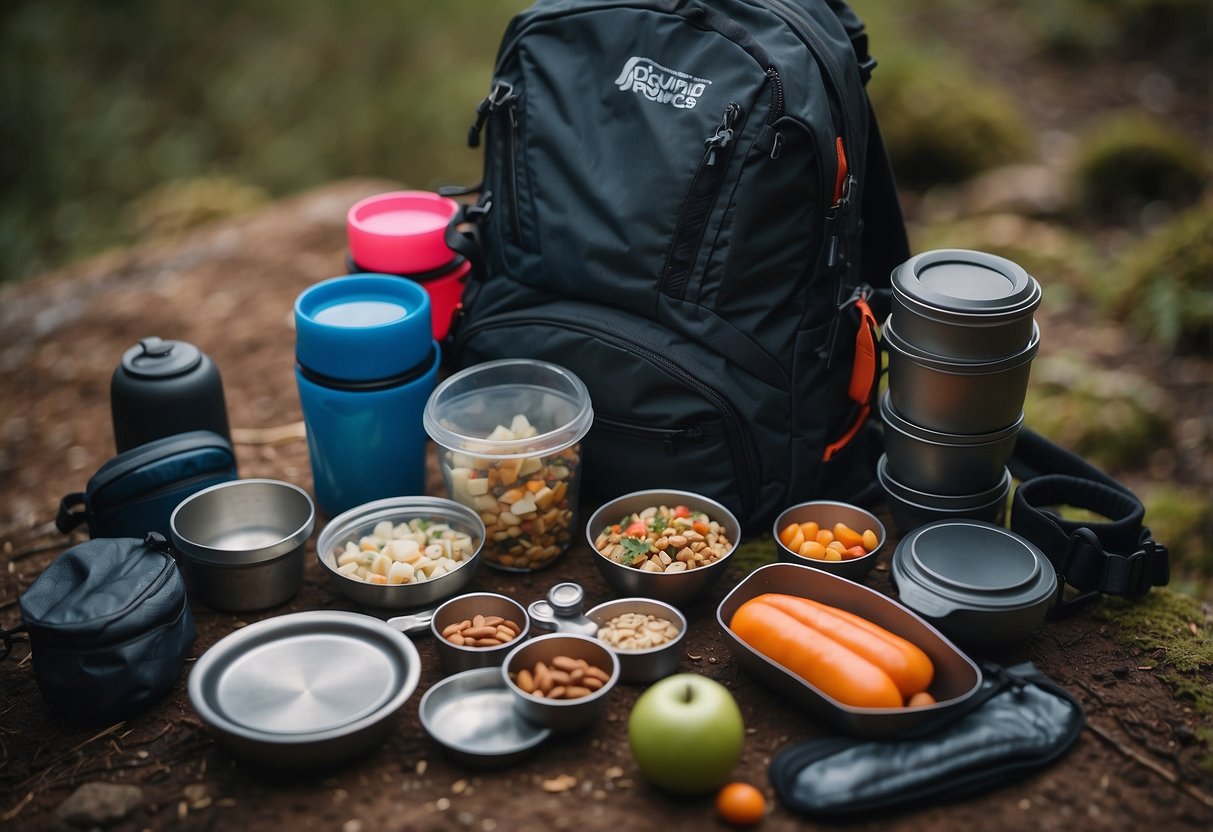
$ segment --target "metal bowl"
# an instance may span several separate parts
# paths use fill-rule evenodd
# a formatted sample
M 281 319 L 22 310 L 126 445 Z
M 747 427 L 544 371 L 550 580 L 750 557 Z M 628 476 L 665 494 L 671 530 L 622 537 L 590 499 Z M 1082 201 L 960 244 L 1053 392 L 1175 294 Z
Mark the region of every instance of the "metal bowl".
M 235 754 L 257 763 L 275 767 L 310 767 L 335 764 L 368 750 L 390 730 L 392 719 L 416 689 L 420 676 L 420 660 L 416 649 L 408 638 L 380 620 L 353 612 L 313 611 L 273 617 L 244 627 L 221 639 L 200 657 L 189 674 L 189 695 L 196 712 Z
M 707 497 L 690 492 L 664 489 L 652 489 L 629 493 L 604 504 L 591 516 L 586 526 L 586 537 L 597 566 L 607 583 L 621 596 L 640 596 L 654 599 L 673 605 L 684 605 L 703 595 L 724 573 L 732 556 L 740 542 L 741 528 L 737 518 L 721 504 Z M 723 527 L 734 547 L 726 555 L 708 566 L 675 573 L 653 573 L 617 564 L 595 550 L 594 543 L 598 531 L 625 516 L 652 506 L 674 506 L 680 504 L 705 513 Z
M 1001 480 L 995 487 L 968 495 L 952 496 L 929 493 L 910 488 L 892 477 L 888 470 L 887 455 L 882 455 L 877 464 L 877 479 L 885 493 L 890 514 L 899 533 L 904 535 L 926 524 L 942 520 L 967 518 L 993 523 L 1001 523 L 1005 515 L 1007 498 L 1012 486 L 1012 477 L 1008 469 L 1004 468 Z
M 787 698 L 793 705 L 807 709 L 831 728 L 864 737 L 890 737 L 909 733 L 949 714 L 960 712 L 982 684 L 982 675 L 976 664 L 933 627 L 913 612 L 884 595 L 861 584 L 797 564 L 779 563 L 760 567 L 738 584 L 722 601 L 717 610 L 717 622 L 738 664 Z M 782 593 L 807 598 L 854 613 L 919 646 L 933 662 L 935 673 L 929 690 L 938 702 L 925 707 L 865 708 L 843 704 L 746 644 L 728 626 L 738 608 L 745 602 L 764 593 Z
M 412 609 L 434 604 L 458 594 L 472 579 L 479 564 L 480 553 L 485 539 L 485 526 L 476 512 L 451 500 L 422 496 L 403 496 L 374 501 L 353 508 L 334 517 L 320 533 L 316 548 L 317 558 L 333 587 L 358 604 L 375 609 Z M 419 517 L 444 522 L 470 535 L 474 545 L 473 553 L 459 568 L 436 579 L 419 583 L 384 585 L 371 584 L 345 577 L 337 571 L 336 550 L 349 540 L 356 540 L 371 533 L 377 523 L 384 521 L 401 523 Z
M 170 518 L 171 535 L 192 596 L 214 608 L 232 611 L 256 610 L 279 605 L 293 596 L 302 584 L 304 565 L 304 546 L 315 525 L 315 509 L 309 494 L 294 484 L 268 479 L 245 479 L 221 483 L 197 492 L 179 503 Z
M 971 494 L 998 485 L 1004 476 L 1004 468 L 1011 456 L 1023 421 L 1023 414 L 1010 426 L 996 432 L 979 434 L 956 434 L 929 430 L 914 424 L 896 412 L 887 391 L 880 400 L 880 415 L 885 426 L 884 439 L 890 474 L 906 486 L 927 492 L 949 495 Z
M 430 623 L 430 628 L 443 669 L 448 674 L 479 668 L 500 666 L 509 652 L 529 636 L 530 622 L 525 608 L 512 599 L 500 594 L 486 593 L 468 593 L 448 600 L 435 611 Z M 472 647 L 457 645 L 442 635 L 444 629 L 449 625 L 474 618 L 477 614 L 487 616 L 497 616 L 514 621 L 520 626 L 521 632 L 514 640 L 495 647 Z
M 547 727 L 556 733 L 571 733 L 584 729 L 599 719 L 606 710 L 607 696 L 617 683 L 620 675 L 620 665 L 615 653 L 595 638 L 569 634 L 554 633 L 534 638 L 514 648 L 507 656 L 500 672 L 507 688 L 513 694 L 515 707 L 522 716 L 533 723 Z M 527 694 L 510 678 L 510 674 L 523 669 L 532 669 L 540 660 L 549 664 L 558 656 L 581 659 L 605 671 L 610 678 L 602 687 L 586 696 L 570 700 L 548 699 Z
M 773 526 L 773 536 L 778 548 L 779 559 L 784 562 L 797 563 L 857 581 L 862 580 L 875 566 L 886 539 L 884 524 L 872 513 L 857 506 L 841 502 L 821 500 L 802 503 L 788 508 L 777 517 Z M 803 556 L 787 548 L 780 539 L 780 530 L 792 523 L 811 522 L 817 522 L 822 529 L 832 529 L 835 524 L 840 522 L 860 533 L 869 529 L 877 535 L 878 541 L 876 548 L 864 556 L 848 560 L 832 561 L 819 560 Z
M 888 353 L 889 396 L 896 411 L 913 424 L 934 431 L 959 434 L 981 434 L 999 431 L 1017 422 L 1021 417 L 1029 381 L 1032 362 L 1038 351 L 1040 340 L 1039 328 L 1034 324 L 1031 340 L 1020 352 L 1003 358 L 984 361 L 962 361 L 926 352 L 908 343 L 894 327 L 891 315 L 882 328 L 882 339 Z
M 656 647 L 638 650 L 622 649 L 607 645 L 616 655 L 620 668 L 620 681 L 626 684 L 646 684 L 676 672 L 680 665 L 687 628 L 687 621 L 681 612 L 672 605 L 646 598 L 624 598 L 603 603 L 587 611 L 586 616 L 601 628 L 614 618 L 625 613 L 633 612 L 663 618 L 673 623 L 679 634 L 670 641 Z
M 521 761 L 532 754 L 537 746 L 551 735 L 551 730 L 534 724 L 523 718 L 513 706 L 513 695 L 507 690 L 497 666 L 464 671 L 445 678 L 428 689 L 420 701 L 419 717 L 425 731 L 459 762 L 475 766 L 502 766 Z

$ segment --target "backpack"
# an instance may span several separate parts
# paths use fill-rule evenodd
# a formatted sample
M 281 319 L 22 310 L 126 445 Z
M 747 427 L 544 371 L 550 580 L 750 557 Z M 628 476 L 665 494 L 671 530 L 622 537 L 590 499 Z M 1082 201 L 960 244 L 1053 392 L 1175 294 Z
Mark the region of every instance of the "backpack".
M 881 367 L 874 339 L 892 269 L 910 255 L 893 179 L 863 87 L 873 66 L 861 21 L 839 0 L 724 0 L 720 2 L 540 0 L 512 20 L 503 38 L 488 96 L 479 104 L 468 144 L 484 147 L 484 179 L 477 204 L 465 206 L 448 236 L 452 246 L 480 262 L 468 283 L 447 350 L 455 368 L 499 358 L 528 357 L 551 361 L 577 373 L 591 392 L 596 419 L 583 444 L 583 489 L 606 498 L 645 488 L 678 488 L 718 499 L 750 529 L 768 523 L 786 506 L 812 498 L 878 501 L 874 470 L 879 449 L 868 428 Z

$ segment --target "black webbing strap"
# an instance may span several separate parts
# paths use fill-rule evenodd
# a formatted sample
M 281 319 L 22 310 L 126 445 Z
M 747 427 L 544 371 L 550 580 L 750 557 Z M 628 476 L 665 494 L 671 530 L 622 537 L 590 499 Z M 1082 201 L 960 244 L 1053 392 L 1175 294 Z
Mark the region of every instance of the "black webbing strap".
M 1020 430 L 1009 468 L 1021 482 L 1012 502 L 1011 530 L 1033 543 L 1050 559 L 1064 583 L 1086 594 L 1084 598 L 1099 593 L 1135 598 L 1145 595 L 1151 587 L 1165 585 L 1169 579 L 1169 556 L 1166 547 L 1152 540 L 1149 529 L 1143 525 L 1145 510 L 1139 499 L 1128 488 L 1079 457 L 1026 428 Z M 1085 509 L 1108 519 L 1104 522 L 1074 521 L 1061 518 L 1054 509 L 1063 505 Z

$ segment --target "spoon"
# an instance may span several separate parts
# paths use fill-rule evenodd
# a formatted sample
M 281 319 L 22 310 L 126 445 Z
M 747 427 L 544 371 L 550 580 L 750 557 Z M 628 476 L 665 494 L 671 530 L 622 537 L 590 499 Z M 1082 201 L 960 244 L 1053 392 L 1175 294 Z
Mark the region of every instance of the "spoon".
M 410 634 L 416 634 L 428 631 L 430 622 L 436 609 L 430 609 L 409 614 L 393 617 L 387 620 L 387 624 L 403 633 Z

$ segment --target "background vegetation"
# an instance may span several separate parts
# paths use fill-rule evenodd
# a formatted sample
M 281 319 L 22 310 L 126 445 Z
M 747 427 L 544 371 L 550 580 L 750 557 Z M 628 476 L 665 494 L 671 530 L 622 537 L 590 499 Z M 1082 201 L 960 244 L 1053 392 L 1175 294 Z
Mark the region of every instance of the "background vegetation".
M 1115 323 L 1114 347 L 1097 357 L 1077 349 L 1039 362 L 1028 407 L 1029 422 L 1133 482 L 1145 495 L 1157 536 L 1174 542 L 1179 584 L 1201 596 L 1213 591 L 1213 440 L 1207 393 L 1213 342 L 1213 215 L 1209 185 L 1213 122 L 1213 7 L 1205 0 L 855 0 L 880 61 L 871 90 L 898 171 L 916 250 L 943 245 L 980 248 L 1010 255 L 1046 281 L 1046 312 L 1088 326 Z M 500 33 L 525 0 L 213 0 L 5 1 L 0 12 L 0 280 L 21 279 L 97 251 L 252 209 L 270 199 L 336 178 L 363 175 L 392 178 L 417 187 L 478 180 L 480 157 L 463 146 L 466 127 L 487 86 Z M 1173 397 L 1187 376 L 1204 380 L 1204 394 L 1177 403 Z

